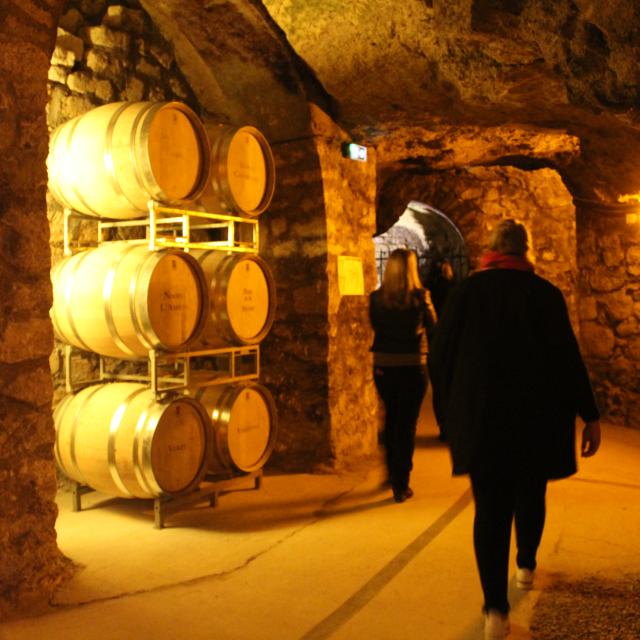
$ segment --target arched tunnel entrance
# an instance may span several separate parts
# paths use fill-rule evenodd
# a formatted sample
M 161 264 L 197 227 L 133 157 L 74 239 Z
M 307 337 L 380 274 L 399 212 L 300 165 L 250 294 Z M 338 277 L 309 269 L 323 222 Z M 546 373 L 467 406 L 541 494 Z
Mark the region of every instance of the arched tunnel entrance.
M 388 256 L 396 248 L 406 248 L 415 251 L 418 258 L 419 272 L 422 282 L 431 291 L 437 312 L 448 288 L 460 282 L 469 273 L 469 257 L 463 236 L 458 228 L 446 214 L 432 206 L 416 200 L 411 200 L 398 220 L 386 231 L 374 237 L 374 242 L 378 285 L 381 281 Z

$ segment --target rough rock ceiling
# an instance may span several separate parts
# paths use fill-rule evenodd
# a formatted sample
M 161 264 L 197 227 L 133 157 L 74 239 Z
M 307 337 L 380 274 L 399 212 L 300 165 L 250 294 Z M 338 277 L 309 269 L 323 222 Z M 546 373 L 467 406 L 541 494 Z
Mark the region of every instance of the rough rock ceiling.
M 538 155 L 534 148 L 543 136 L 538 131 L 527 141 L 525 133 L 536 128 L 558 131 L 559 137 L 548 136 L 546 157 L 560 155 L 556 160 L 577 196 L 614 201 L 618 194 L 640 190 L 639 152 L 640 131 L 640 3 L 636 0 L 499 0 L 322 0 L 264 0 L 264 4 L 287 38 L 338 105 L 338 118 L 365 140 L 376 143 L 380 150 L 396 150 L 388 158 L 383 151 L 381 161 L 396 161 L 400 149 L 413 149 L 409 155 L 438 168 L 438 151 L 449 158 L 460 157 L 459 141 L 465 149 L 475 136 L 486 139 L 485 155 Z M 579 137 L 583 158 L 566 159 L 568 137 L 563 132 Z M 461 127 L 459 136 L 451 127 Z
M 576 197 L 614 202 L 620 194 L 640 192 L 640 4 L 635 0 L 367 0 L 141 0 L 192 69 L 190 80 L 201 83 L 207 109 L 220 112 L 235 104 L 229 119 L 243 112 L 254 113 L 273 140 L 298 136 L 308 123 L 302 105 L 306 98 L 318 103 L 355 137 L 377 148 L 380 165 L 389 171 L 408 166 L 434 170 L 462 163 L 476 164 L 534 157 L 558 167 Z

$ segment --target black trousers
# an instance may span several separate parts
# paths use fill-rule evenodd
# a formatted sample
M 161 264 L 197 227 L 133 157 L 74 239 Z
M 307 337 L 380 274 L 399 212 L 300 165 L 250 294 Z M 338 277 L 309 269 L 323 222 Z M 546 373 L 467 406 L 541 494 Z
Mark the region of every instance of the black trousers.
M 545 500 L 547 479 L 537 474 L 520 470 L 499 472 L 491 471 L 470 473 L 476 511 L 474 523 L 474 546 L 485 602 L 484 607 L 485 611 L 492 609 L 507 613 L 509 609 L 508 596 L 509 553 L 512 523 L 515 517 L 517 553 L 516 560 L 518 567 L 534 570 L 536 566 L 536 555 L 543 531 L 546 511 Z
M 427 388 L 426 366 L 399 366 L 397 367 L 374 367 L 374 381 L 385 408 L 383 438 L 389 479 L 394 489 L 402 491 L 408 487 L 415 444 L 416 426 L 422 401 Z

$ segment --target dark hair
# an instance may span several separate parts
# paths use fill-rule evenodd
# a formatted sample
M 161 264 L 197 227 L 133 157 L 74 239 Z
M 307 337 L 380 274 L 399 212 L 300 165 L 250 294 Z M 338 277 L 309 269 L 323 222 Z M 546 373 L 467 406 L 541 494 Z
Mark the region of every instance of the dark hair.
M 524 225 L 511 218 L 507 218 L 499 222 L 493 230 L 490 237 L 489 244 L 490 249 L 501 253 L 517 255 L 525 255 L 529 247 L 528 234 Z

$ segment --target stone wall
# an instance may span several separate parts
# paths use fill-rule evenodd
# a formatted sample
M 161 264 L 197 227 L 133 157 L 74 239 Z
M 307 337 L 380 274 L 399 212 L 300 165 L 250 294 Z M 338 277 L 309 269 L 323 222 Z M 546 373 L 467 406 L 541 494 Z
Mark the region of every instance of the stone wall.
M 54 432 L 51 415 L 52 388 L 48 360 L 53 342 L 48 314 L 51 301 L 49 234 L 45 206 L 46 180 L 45 162 L 48 141 L 45 114 L 47 72 L 59 6 L 59 2 L 35 3 L 10 0 L 3 9 L 0 21 L 0 112 L 0 147 L 3 159 L 0 168 L 0 545 L 2 552 L 0 567 L 0 618 L 17 611 L 32 611 L 44 602 L 68 572 L 68 566 L 56 545 L 55 522 L 57 511 L 54 501 L 56 486 L 53 452 Z
M 486 245 L 489 233 L 497 221 L 511 216 L 525 223 L 531 235 L 532 257 L 535 261 L 537 272 L 560 288 L 565 297 L 577 331 L 577 285 L 575 209 L 570 195 L 558 173 L 550 169 L 525 171 L 511 167 L 476 167 L 421 175 L 409 173 L 397 175 L 381 188 L 381 201 L 395 200 L 405 205 L 411 200 L 418 200 L 435 207 L 447 215 L 461 231 L 467 245 L 471 269 L 475 267 Z
M 284 470 L 308 470 L 331 459 L 330 438 L 331 426 L 328 401 L 328 343 L 327 232 L 324 217 L 324 201 L 322 179 L 315 143 L 312 138 L 271 145 L 276 163 L 277 186 L 271 206 L 260 218 L 261 252 L 273 271 L 277 293 L 277 312 L 272 330 L 261 345 L 262 378 L 274 395 L 278 411 L 278 436 L 270 464 Z
M 579 310 L 582 343 L 589 368 L 593 373 L 593 383 L 600 408 L 609 421 L 640 429 L 640 379 L 637 374 L 640 363 L 640 228 L 637 222 L 627 224 L 624 214 L 612 215 L 590 212 L 580 212 L 578 230 L 578 254 L 580 305 Z
M 331 439 L 332 455 L 336 465 L 340 467 L 356 463 L 377 453 L 378 402 L 372 374 L 372 357 L 369 350 L 373 337 L 368 315 L 368 295 L 376 286 L 375 255 L 372 238 L 375 231 L 375 203 L 376 165 L 374 151 L 369 148 L 367 162 L 356 162 L 342 157 L 340 145 L 348 137 L 320 109 L 313 109 L 317 148 L 322 170 L 327 236 L 328 320 L 329 346 L 328 355 L 329 377 L 329 408 L 331 416 Z M 357 258 L 362 264 L 364 287 L 363 295 L 341 295 L 338 263 L 341 256 Z
M 164 39 L 137 0 L 71 0 L 67 4 L 58 24 L 56 43 L 51 60 L 48 89 L 47 120 L 50 132 L 63 123 L 102 104 L 121 101 L 163 101 L 178 100 L 187 104 L 199 114 L 200 110 L 198 102 L 177 66 L 171 47 Z M 54 265 L 63 257 L 63 209 L 49 193 L 47 199 L 50 225 L 52 261 Z M 92 356 L 79 353 L 74 359 L 74 378 L 79 379 L 96 379 L 96 360 Z M 86 222 L 75 223 L 72 227 L 72 240 L 87 244 L 94 242 L 96 237 L 96 222 L 90 219 Z M 56 348 L 51 358 L 51 368 L 54 375 L 54 406 L 64 394 L 63 379 L 61 375 L 61 352 Z M 124 366 L 131 369 L 132 365 L 119 365 L 119 370 Z

